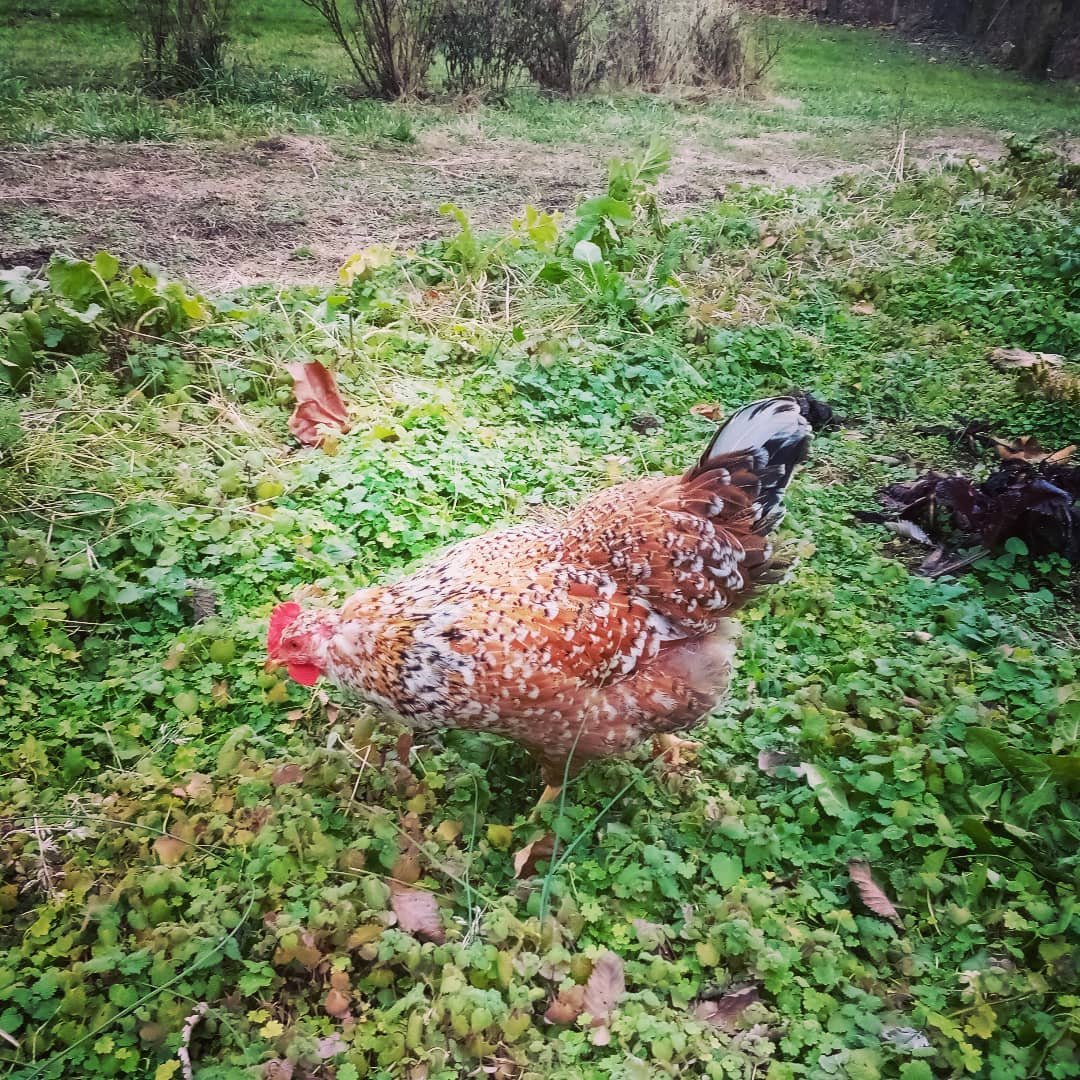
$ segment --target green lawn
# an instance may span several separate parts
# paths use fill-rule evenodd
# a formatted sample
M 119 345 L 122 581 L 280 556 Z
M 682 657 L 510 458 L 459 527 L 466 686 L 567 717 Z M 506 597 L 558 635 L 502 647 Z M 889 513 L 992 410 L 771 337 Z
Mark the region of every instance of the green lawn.
M 62 135 L 119 140 L 246 136 L 285 131 L 338 134 L 370 141 L 386 126 L 377 114 L 386 107 L 351 100 L 339 90 L 351 75 L 345 58 L 319 16 L 299 0 L 239 0 L 233 54 L 240 71 L 212 89 L 160 104 L 132 88 L 137 56 L 133 35 L 124 33 L 120 7 L 105 0 L 60 0 L 46 8 L 27 5 L 0 27 L 0 141 L 35 142 Z M 626 95 L 553 103 L 522 87 L 505 106 L 477 110 L 480 121 L 490 132 L 552 143 L 614 141 L 690 131 L 712 141 L 774 129 L 803 131 L 823 139 L 840 154 L 852 151 L 851 137 L 880 131 L 964 126 L 1024 133 L 1077 130 L 1080 90 L 1075 84 L 1032 84 L 993 68 L 943 61 L 928 64 L 925 51 L 882 32 L 817 27 L 801 23 L 775 23 L 785 44 L 760 96 L 718 95 L 712 103 L 685 106 L 668 99 Z M 457 117 L 457 107 L 435 104 L 412 109 L 416 126 L 439 125 Z M 776 105 L 774 95 L 799 100 L 796 110 Z

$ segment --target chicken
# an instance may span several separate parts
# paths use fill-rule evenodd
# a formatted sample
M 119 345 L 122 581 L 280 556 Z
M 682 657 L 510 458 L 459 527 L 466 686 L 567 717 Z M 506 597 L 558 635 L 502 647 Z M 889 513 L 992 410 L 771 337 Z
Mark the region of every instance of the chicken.
M 336 611 L 283 603 L 272 612 L 268 637 L 269 658 L 303 686 L 322 678 L 422 731 L 450 727 L 489 731 L 520 742 L 539 763 L 550 796 L 589 759 L 623 753 L 646 738 L 689 728 L 713 710 L 728 686 L 738 626 L 729 616 L 769 579 L 771 533 L 783 517 L 782 497 L 796 467 L 807 455 L 811 431 L 794 398 L 778 397 L 742 407 L 718 430 L 699 461 L 680 477 L 655 476 L 619 484 L 589 497 L 559 526 L 522 524 L 460 542 L 394 584 L 362 589 Z

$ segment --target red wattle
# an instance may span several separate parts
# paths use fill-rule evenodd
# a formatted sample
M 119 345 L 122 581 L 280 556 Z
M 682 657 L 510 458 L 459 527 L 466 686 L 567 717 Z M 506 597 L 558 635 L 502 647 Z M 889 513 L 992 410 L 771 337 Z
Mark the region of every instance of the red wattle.
M 288 675 L 294 680 L 300 684 L 306 686 L 311 686 L 315 684 L 321 675 L 321 671 L 317 666 L 310 664 L 292 663 L 287 666 Z

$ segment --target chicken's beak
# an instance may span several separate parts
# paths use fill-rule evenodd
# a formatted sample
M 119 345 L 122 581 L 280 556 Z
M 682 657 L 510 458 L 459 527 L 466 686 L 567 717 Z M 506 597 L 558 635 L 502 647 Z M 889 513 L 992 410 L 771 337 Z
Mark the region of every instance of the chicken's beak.
M 271 656 L 266 661 L 264 665 L 264 673 L 272 673 L 278 669 L 286 666 L 284 662 Z

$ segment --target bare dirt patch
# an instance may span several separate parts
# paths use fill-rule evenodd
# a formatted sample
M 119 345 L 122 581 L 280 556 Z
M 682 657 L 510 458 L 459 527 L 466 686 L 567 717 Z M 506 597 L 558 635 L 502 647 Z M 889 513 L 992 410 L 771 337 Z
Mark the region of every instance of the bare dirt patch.
M 486 136 L 466 118 L 452 128 L 426 132 L 416 145 L 363 147 L 344 140 L 280 135 L 236 145 L 54 143 L 45 147 L 0 150 L 0 266 L 43 264 L 54 250 L 82 256 L 104 247 L 127 259 L 149 261 L 215 292 L 255 283 L 327 282 L 348 255 L 374 242 L 411 246 L 456 228 L 437 208 L 448 200 L 464 208 L 478 229 L 503 228 L 527 201 L 545 210 L 568 211 L 583 194 L 601 189 L 612 147 L 554 147 Z M 804 133 L 780 131 L 731 141 L 714 150 L 691 138 L 675 147 L 672 167 L 660 186 L 665 212 L 673 217 L 721 197 L 726 184 L 739 181 L 807 187 L 860 167 L 828 155 Z M 909 144 L 909 158 L 924 166 L 944 157 L 994 157 L 1001 153 L 1001 141 L 968 132 L 945 132 Z

